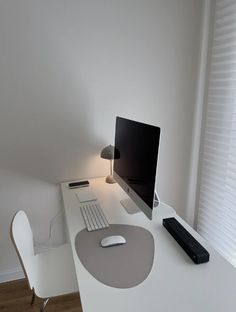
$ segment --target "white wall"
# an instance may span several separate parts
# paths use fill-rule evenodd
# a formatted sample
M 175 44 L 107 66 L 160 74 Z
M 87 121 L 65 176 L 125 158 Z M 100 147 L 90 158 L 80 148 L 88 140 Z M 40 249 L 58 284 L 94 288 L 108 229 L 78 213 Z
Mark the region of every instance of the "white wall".
M 0 5 L 0 260 L 0 274 L 14 270 L 19 264 L 15 256 L 8 233 L 10 221 L 15 211 L 24 208 L 29 214 L 34 229 L 35 239 L 41 241 L 47 239 L 49 220 L 61 210 L 59 189 L 56 183 L 64 180 L 105 175 L 109 167 L 107 162 L 99 158 L 99 153 L 102 147 L 113 142 L 115 116 L 118 115 L 152 124 L 159 125 L 162 129 L 157 186 L 161 199 L 174 206 L 179 214 L 185 218 L 186 213 L 193 116 L 195 101 L 199 49 L 202 0 L 50 0 L 1 0 Z M 53 244 L 64 240 L 59 219 L 57 229 L 52 238 Z

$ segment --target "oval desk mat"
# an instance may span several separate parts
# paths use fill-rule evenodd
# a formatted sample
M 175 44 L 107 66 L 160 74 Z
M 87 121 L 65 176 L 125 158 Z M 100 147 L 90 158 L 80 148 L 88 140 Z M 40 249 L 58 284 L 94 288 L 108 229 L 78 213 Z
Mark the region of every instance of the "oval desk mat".
M 84 229 L 78 233 L 75 239 L 75 246 L 79 259 L 90 274 L 101 282 L 109 286 L 119 288 L 128 288 L 136 286 L 145 280 L 151 271 L 154 255 L 154 240 L 152 234 L 144 228 L 137 226 L 115 224 L 111 224 L 109 228 L 90 232 Z M 100 243 L 103 238 L 112 235 L 119 235 L 124 236 L 126 240 L 126 244 L 104 248 L 101 247 Z

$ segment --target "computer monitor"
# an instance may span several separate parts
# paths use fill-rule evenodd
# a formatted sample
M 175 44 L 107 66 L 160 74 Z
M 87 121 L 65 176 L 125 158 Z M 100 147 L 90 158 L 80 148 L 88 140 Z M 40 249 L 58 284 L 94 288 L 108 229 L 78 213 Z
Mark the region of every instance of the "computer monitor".
M 150 219 L 152 219 L 152 213 L 154 205 L 155 195 L 155 185 L 158 155 L 160 136 L 160 128 L 158 127 L 131 120 L 119 117 L 116 118 L 115 137 L 115 149 L 113 174 L 116 181 L 123 189 L 132 200 L 145 214 Z M 128 200 L 122 202 L 126 209 L 129 205 Z

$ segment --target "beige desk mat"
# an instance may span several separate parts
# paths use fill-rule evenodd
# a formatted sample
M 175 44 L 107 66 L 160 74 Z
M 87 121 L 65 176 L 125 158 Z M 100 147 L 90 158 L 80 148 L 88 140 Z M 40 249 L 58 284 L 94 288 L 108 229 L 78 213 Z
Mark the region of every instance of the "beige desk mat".
M 78 233 L 75 239 L 75 246 L 79 259 L 91 275 L 101 282 L 109 286 L 119 288 L 128 288 L 136 286 L 145 280 L 151 271 L 154 255 L 154 240 L 152 234 L 144 228 L 136 226 L 115 224 L 111 224 L 109 228 L 91 232 L 89 232 L 85 229 Z M 126 244 L 122 245 L 103 248 L 99 245 L 102 239 L 111 235 L 123 235 L 126 239 Z

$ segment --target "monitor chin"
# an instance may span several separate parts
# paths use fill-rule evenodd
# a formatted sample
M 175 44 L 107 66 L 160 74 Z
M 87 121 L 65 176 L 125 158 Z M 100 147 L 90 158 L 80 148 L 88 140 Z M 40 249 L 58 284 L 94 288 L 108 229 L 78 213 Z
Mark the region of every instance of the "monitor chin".
M 113 175 L 116 181 L 126 193 L 128 197 L 123 199 L 120 201 L 122 205 L 129 214 L 133 214 L 138 213 L 142 211 L 148 218 L 148 219 L 152 220 L 152 217 L 153 209 L 147 205 L 137 193 L 131 188 L 125 182 L 115 171 L 113 171 Z

